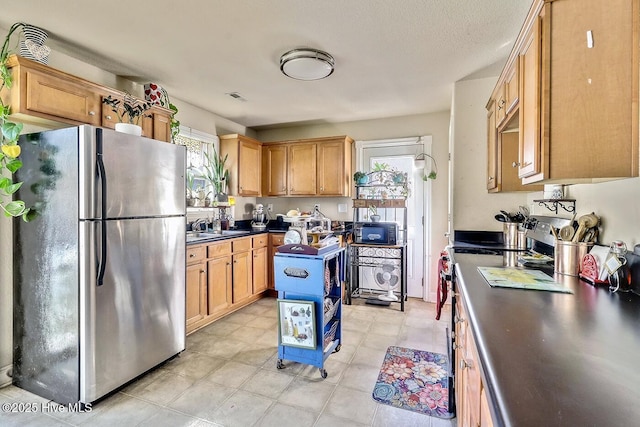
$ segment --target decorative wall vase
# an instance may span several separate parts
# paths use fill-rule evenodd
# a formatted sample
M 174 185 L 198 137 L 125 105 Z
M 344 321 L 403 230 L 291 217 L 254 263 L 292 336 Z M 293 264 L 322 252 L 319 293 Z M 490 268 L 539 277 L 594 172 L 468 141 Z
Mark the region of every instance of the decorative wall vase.
M 40 28 L 28 24 L 24 24 L 22 30 L 25 40 L 20 40 L 20 55 L 25 58 L 33 60 L 44 64 L 48 64 L 48 57 L 50 53 L 50 48 L 44 44 L 48 36 L 47 32 Z
M 115 126 L 115 130 L 119 132 L 125 133 L 137 136 L 141 136 L 142 134 L 142 128 L 141 126 L 129 123 L 116 123 Z
M 169 108 L 169 104 L 168 97 L 165 90 L 161 86 L 154 83 L 148 83 L 144 85 L 144 90 L 145 100 L 151 103 L 165 108 Z

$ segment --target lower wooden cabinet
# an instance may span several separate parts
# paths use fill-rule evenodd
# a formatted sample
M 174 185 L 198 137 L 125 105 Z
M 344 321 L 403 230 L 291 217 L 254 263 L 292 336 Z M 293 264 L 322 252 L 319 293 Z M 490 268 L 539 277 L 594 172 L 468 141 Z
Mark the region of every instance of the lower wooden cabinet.
M 268 289 L 275 292 L 275 276 L 273 262 L 274 256 L 276 252 L 276 248 L 284 244 L 284 237 L 285 233 L 269 233 L 269 239 L 268 268 Z
M 205 251 L 204 247 L 190 247 L 187 249 L 186 286 L 186 323 L 187 329 L 192 325 L 203 319 L 207 316 L 206 283 L 206 270 Z
M 462 293 L 459 289 L 459 296 L 456 302 L 455 330 L 456 346 L 456 374 L 455 381 L 457 418 L 459 427 L 486 427 L 493 426 L 493 421 L 482 377 L 480 361 L 468 316 L 463 301 Z
M 251 252 L 247 251 L 239 253 L 233 255 L 233 285 L 232 300 L 234 304 L 241 302 L 252 296 L 253 291 L 252 280 L 252 263 Z
M 253 293 L 260 293 L 266 291 L 268 288 L 268 252 L 269 254 L 268 245 L 269 239 L 268 234 L 257 236 L 252 238 L 252 258 Z
M 232 304 L 232 274 L 230 245 L 226 245 L 221 248 L 210 245 L 209 249 L 213 248 L 218 249 L 217 253 L 210 253 L 214 258 L 207 261 L 207 290 L 208 314 L 211 315 L 223 314 L 229 310 Z M 226 247 L 228 247 L 229 251 L 225 251 Z
M 267 289 L 268 233 L 238 238 L 187 246 L 186 296 L 186 330 L 188 334 L 224 316 L 261 298 Z

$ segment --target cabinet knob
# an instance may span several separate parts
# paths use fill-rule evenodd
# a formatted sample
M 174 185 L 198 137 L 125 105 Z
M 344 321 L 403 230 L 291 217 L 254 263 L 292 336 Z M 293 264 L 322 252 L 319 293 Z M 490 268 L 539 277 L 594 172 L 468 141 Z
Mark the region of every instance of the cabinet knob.
M 201 272 L 202 273 L 206 273 L 206 270 L 202 269 Z
M 189 255 L 190 258 L 194 258 L 195 257 L 195 253 L 194 255 L 193 253 Z
M 490 176 L 489 179 L 489 181 L 493 181 L 494 179 L 494 177 Z
M 91 116 L 95 116 L 96 113 L 94 111 L 90 111 L 88 114 Z
M 513 162 L 512 164 L 512 168 L 513 166 L 514 168 L 520 166 L 520 163 L 518 162 Z
M 461 359 L 460 362 L 460 369 L 463 370 L 467 368 L 471 368 L 472 366 L 472 364 L 471 363 L 466 361 L 463 359 Z
M 457 323 L 461 323 L 465 321 L 465 319 L 457 315 L 456 315 L 454 320 L 456 324 Z
M 320 191 L 324 191 L 324 188 L 322 187 L 320 187 Z
M 108 120 L 112 120 L 112 117 L 109 115 L 107 115 L 106 118 Z

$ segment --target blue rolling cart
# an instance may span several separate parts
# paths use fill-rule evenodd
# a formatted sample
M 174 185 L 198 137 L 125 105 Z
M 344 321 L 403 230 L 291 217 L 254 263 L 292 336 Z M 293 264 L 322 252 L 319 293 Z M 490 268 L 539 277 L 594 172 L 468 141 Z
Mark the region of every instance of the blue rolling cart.
M 284 359 L 318 367 L 322 378 L 327 378 L 327 372 L 323 364 L 333 352 L 339 351 L 342 343 L 342 284 L 345 279 L 346 267 L 345 249 L 336 246 L 314 254 L 286 253 L 276 253 L 274 257 L 275 287 L 278 293 L 278 354 L 277 369 L 285 369 Z

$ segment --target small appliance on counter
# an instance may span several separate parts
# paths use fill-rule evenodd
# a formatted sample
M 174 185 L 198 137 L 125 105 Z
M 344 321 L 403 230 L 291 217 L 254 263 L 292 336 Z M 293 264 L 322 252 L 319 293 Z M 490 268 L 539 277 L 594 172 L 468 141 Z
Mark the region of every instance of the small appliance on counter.
M 253 231 L 263 231 L 266 229 L 267 219 L 266 214 L 264 211 L 264 206 L 261 204 L 256 204 L 255 208 L 252 215 L 251 227 Z

